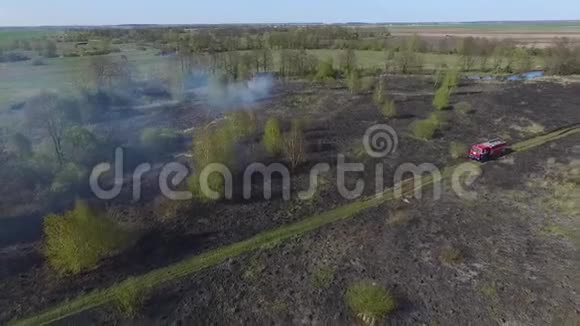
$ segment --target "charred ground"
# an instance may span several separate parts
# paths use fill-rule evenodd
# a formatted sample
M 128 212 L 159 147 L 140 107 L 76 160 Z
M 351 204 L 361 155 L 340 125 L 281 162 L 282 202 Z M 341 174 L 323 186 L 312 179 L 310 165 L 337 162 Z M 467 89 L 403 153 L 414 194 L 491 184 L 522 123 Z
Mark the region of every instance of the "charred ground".
M 571 166 L 578 157 L 571 149 L 578 145 L 578 135 L 533 150 L 511 156 L 485 166 L 483 175 L 474 187 L 479 196 L 476 202 L 464 201 L 447 190 L 441 200 L 433 201 L 427 192 L 422 200 L 389 203 L 277 247 L 258 251 L 155 290 L 149 295 L 137 319 L 138 323 L 350 323 L 354 321 L 344 301 L 344 292 L 350 283 L 362 279 L 370 279 L 391 290 L 400 306 L 388 322 L 409 324 L 421 322 L 460 323 L 476 322 L 486 324 L 498 322 L 549 323 L 572 320 L 577 316 L 578 297 L 573 286 L 578 264 L 576 234 L 577 211 L 567 211 L 556 205 L 547 206 L 521 194 L 531 193 L 549 198 L 550 186 L 535 187 L 532 180 L 547 179 L 546 170 Z M 262 100 L 252 108 L 260 121 L 276 114 L 287 127 L 292 117 L 306 119 L 307 162 L 292 174 L 293 193 L 308 186 L 308 167 L 317 162 L 335 164 L 338 153 L 345 154 L 349 160 L 366 162 L 367 173 L 348 176 L 347 185 L 362 176 L 367 183 L 366 195 L 374 192 L 374 165 L 380 161 L 365 156 L 361 141 L 366 128 L 379 123 L 387 123 L 397 130 L 400 140 L 397 152 L 381 161 L 385 167 L 385 186 L 391 186 L 394 170 L 402 163 L 432 163 L 442 168 L 455 162 L 448 152 L 452 140 L 468 145 L 498 135 L 513 143 L 545 131 L 578 121 L 579 85 L 540 82 L 526 83 L 480 83 L 464 81 L 452 97 L 452 103 L 468 102 L 473 112 L 444 111 L 448 121 L 432 141 L 417 140 L 409 134 L 409 124 L 432 113 L 433 86 L 431 78 L 386 76 L 385 81 L 396 104 L 398 116 L 388 120 L 382 117 L 372 99 L 371 91 L 352 96 L 343 86 L 313 85 L 300 82 L 277 83 L 272 96 Z M 157 200 L 134 205 L 120 199 L 109 205 L 119 220 L 144 234 L 134 247 L 115 257 L 104 260 L 97 269 L 66 279 L 56 277 L 42 259 L 40 242 L 2 249 L 3 260 L 0 304 L 2 321 L 24 317 L 82 293 L 112 285 L 132 275 L 138 275 L 214 248 L 246 239 L 262 231 L 300 220 L 346 203 L 334 187 L 336 175 L 334 167 L 325 177 L 324 187 L 312 201 L 281 201 L 279 184 L 275 184 L 275 200 L 236 200 L 207 204 L 179 204 L 169 218 L 160 217 Z M 182 129 L 201 127 L 221 116 L 193 102 L 137 118 L 130 117 L 118 123 L 134 127 L 137 121 L 153 121 Z M 81 313 L 62 322 L 118 323 L 127 322 L 109 306 Z M 153 198 L 157 191 L 152 181 L 147 198 Z

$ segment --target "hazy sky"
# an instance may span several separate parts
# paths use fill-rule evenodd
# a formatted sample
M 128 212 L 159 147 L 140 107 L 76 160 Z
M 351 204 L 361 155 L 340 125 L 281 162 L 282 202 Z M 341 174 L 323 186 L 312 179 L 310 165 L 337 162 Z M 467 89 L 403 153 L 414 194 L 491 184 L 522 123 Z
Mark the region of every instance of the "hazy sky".
M 390 0 L 203 0 L 98 0 L 94 1 L 80 0 L 2 0 L 0 4 L 0 26 L 59 25 L 85 25 L 147 23 L 171 24 L 218 23 L 327 22 L 346 22 L 351 21 L 374 22 L 400 22 L 506 20 L 567 20 L 580 19 L 580 0 Z

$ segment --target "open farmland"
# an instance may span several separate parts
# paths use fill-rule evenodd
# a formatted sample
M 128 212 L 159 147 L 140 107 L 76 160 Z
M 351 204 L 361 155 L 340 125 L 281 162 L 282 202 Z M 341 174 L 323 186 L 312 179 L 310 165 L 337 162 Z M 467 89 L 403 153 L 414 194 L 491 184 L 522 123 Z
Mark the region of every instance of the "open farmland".
M 567 23 L 522 23 L 474 24 L 447 24 L 430 25 L 426 24 L 416 25 L 387 25 L 394 36 L 409 36 L 417 34 L 430 39 L 438 40 L 447 38 L 476 37 L 503 39 L 511 39 L 524 46 L 542 48 L 550 46 L 555 38 L 568 38 L 572 42 L 576 44 L 580 44 L 580 22 L 571 22 Z

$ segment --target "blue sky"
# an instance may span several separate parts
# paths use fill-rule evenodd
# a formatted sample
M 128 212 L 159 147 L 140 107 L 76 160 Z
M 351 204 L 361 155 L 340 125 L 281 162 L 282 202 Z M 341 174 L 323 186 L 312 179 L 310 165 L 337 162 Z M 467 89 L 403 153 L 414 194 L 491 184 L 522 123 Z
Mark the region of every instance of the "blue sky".
M 0 26 L 71 25 L 88 25 L 146 23 L 171 24 L 203 23 L 304 22 L 345 22 L 352 21 L 375 22 L 400 22 L 502 20 L 580 20 L 580 1 L 576 0 L 400 0 L 393 1 L 383 0 L 212 0 L 99 0 L 93 1 L 79 0 L 4 0 L 0 4 Z

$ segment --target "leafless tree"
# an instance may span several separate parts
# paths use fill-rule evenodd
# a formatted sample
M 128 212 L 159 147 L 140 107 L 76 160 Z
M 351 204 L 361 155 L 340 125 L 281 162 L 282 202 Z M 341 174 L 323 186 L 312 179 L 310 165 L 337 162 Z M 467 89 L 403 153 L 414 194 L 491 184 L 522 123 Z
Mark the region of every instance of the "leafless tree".
M 292 169 L 295 169 L 297 166 L 305 161 L 305 140 L 301 122 L 296 120 L 292 122 L 291 129 L 287 136 L 284 143 L 286 155 L 290 163 Z
M 50 138 L 53 144 L 56 157 L 60 165 L 62 165 L 64 160 L 64 154 L 62 146 L 62 140 L 66 125 L 66 118 L 63 112 L 58 107 L 58 98 L 55 94 L 47 93 L 43 93 L 34 97 L 27 102 L 25 109 L 27 122 L 31 127 L 44 129 Z
M 126 56 L 117 57 L 107 56 L 94 56 L 89 63 L 89 69 L 92 79 L 98 88 L 109 87 L 111 89 L 116 82 L 125 82 L 129 80 L 131 76 L 130 66 Z

